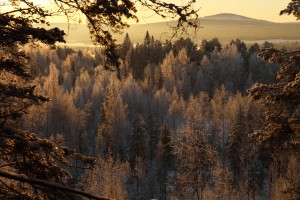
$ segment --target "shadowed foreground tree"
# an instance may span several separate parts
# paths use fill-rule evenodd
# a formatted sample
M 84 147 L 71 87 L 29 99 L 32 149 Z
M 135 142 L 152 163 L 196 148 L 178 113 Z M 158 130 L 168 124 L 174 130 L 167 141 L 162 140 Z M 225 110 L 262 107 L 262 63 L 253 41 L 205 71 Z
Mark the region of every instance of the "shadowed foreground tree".
M 259 139 L 268 143 L 269 147 L 278 152 L 282 151 L 283 149 L 288 150 L 300 150 L 300 129 L 299 125 L 300 115 L 300 51 L 288 52 L 282 52 L 271 47 L 270 49 L 264 49 L 258 56 L 263 59 L 272 62 L 277 62 L 281 64 L 280 69 L 277 74 L 277 83 L 268 85 L 262 84 L 256 84 L 255 86 L 248 90 L 251 96 L 255 99 L 260 99 L 266 105 L 265 114 L 267 126 L 262 130 L 256 133 L 259 137 Z
M 286 52 L 280 51 L 273 48 L 262 49 L 262 52 L 257 56 L 264 60 L 268 60 L 272 63 L 280 63 L 280 68 L 277 74 L 277 83 L 268 85 L 264 84 L 256 84 L 255 86 L 248 90 L 253 99 L 260 100 L 265 105 L 263 110 L 265 126 L 260 130 L 256 131 L 253 135 L 257 137 L 263 146 L 267 147 L 272 153 L 273 164 L 274 168 L 279 175 L 279 179 L 283 179 L 286 181 L 285 186 L 280 188 L 282 196 L 279 198 L 300 199 L 300 181 L 299 176 L 294 176 L 288 177 L 287 175 L 294 171 L 298 168 L 300 160 L 300 77 L 300 51 Z M 299 19 L 300 15 L 300 0 L 294 0 L 289 3 L 287 8 L 279 14 L 292 14 Z M 294 163 L 291 168 L 290 164 L 292 160 L 293 157 Z
M 260 130 L 256 131 L 253 135 L 256 136 L 264 147 L 271 151 L 272 157 L 272 168 L 279 177 L 275 174 L 275 178 L 285 179 L 287 188 L 279 187 L 282 192 L 281 194 L 286 194 L 286 197 L 281 196 L 280 198 L 299 199 L 300 195 L 300 180 L 298 176 L 285 177 L 289 174 L 296 170 L 300 162 L 300 79 L 300 51 L 290 52 L 282 52 L 272 48 L 263 50 L 259 55 L 262 59 L 280 63 L 280 69 L 277 74 L 277 83 L 268 85 L 262 84 L 257 84 L 249 90 L 250 95 L 255 99 L 261 101 L 264 106 L 263 113 L 265 126 Z M 294 159 L 294 165 L 290 166 L 290 158 Z
M 282 10 L 280 13 L 280 15 L 285 14 L 291 15 L 290 14 L 294 15 L 297 19 L 298 21 L 300 18 L 300 8 L 299 10 L 300 4 L 300 0 L 292 0 L 288 5 L 286 9 Z
M 69 187 L 67 178 L 71 176 L 66 169 L 72 166 L 75 160 L 81 160 L 83 166 L 91 166 L 94 162 L 93 158 L 85 157 L 71 149 L 61 146 L 56 142 L 40 138 L 35 134 L 23 130 L 18 126 L 21 117 L 30 106 L 35 106 L 50 100 L 35 93 L 35 86 L 31 84 L 33 78 L 28 72 L 30 68 L 27 62 L 28 58 L 22 50 L 22 46 L 28 43 L 40 42 L 52 46 L 57 42 L 64 42 L 65 33 L 57 28 L 49 29 L 32 27 L 34 23 L 48 24 L 47 17 L 64 14 L 71 20 L 80 11 L 86 18 L 93 41 L 104 47 L 108 61 L 114 66 L 118 67 L 114 41 L 111 34 L 120 32 L 123 28 L 128 26 L 126 19 L 137 19 L 135 1 L 129 0 L 99 0 L 95 1 L 89 0 L 56 0 L 50 1 L 57 6 L 57 10 L 38 4 L 38 1 L 20 0 L 7 0 L 9 6 L 1 4 L 0 23 L 0 145 L 0 197 L 7 199 L 76 199 L 82 197 L 86 197 L 90 199 L 108 199 L 101 197 L 97 197 Z M 197 27 L 197 13 L 192 7 L 195 1 L 190 1 L 185 5 L 179 6 L 175 4 L 151 0 L 147 1 L 139 0 L 137 2 L 163 17 L 178 18 L 178 25 L 174 28 L 175 34 L 179 30 L 185 31 L 187 26 Z

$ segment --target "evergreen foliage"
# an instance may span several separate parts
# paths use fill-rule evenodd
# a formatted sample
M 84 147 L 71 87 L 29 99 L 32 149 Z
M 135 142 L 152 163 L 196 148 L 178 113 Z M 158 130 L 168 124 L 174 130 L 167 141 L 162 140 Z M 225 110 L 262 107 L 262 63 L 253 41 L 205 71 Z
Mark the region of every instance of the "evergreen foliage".
M 72 149 L 67 148 L 47 139 L 42 139 L 35 134 L 24 130 L 20 127 L 21 119 L 31 106 L 35 106 L 50 100 L 50 99 L 36 93 L 36 87 L 32 82 L 33 78 L 29 72 L 33 70 L 38 74 L 28 62 L 29 58 L 22 49 L 25 44 L 39 42 L 52 46 L 57 42 L 64 42 L 65 33 L 57 28 L 47 30 L 43 28 L 36 27 L 32 24 L 37 23 L 49 25 L 47 21 L 51 16 L 63 14 L 69 19 L 73 17 L 75 13 L 79 12 L 85 16 L 93 41 L 104 47 L 107 61 L 119 69 L 118 57 L 115 50 L 116 46 L 112 37 L 112 33 L 120 32 L 123 28 L 128 26 L 126 19 L 137 19 L 135 14 L 137 10 L 133 2 L 129 0 L 111 1 L 76 1 L 55 0 L 50 2 L 57 6 L 53 9 L 45 7 L 33 1 L 9 0 L 7 10 L 1 10 L 0 17 L 0 74 L 1 78 L 0 85 L 0 138 L 1 142 L 0 155 L 0 195 L 7 199 L 76 199 L 82 196 L 92 199 L 106 199 L 101 197 L 97 197 L 81 191 L 67 187 L 68 179 L 72 175 L 67 171 L 68 167 L 75 168 L 79 159 L 83 165 L 93 165 L 95 159 L 83 156 Z M 52 87 L 52 95 L 54 102 L 62 105 L 59 99 L 65 93 L 60 86 L 62 77 L 66 78 L 64 91 L 70 91 L 75 82 L 76 90 L 72 91 L 77 100 L 75 104 L 78 109 L 88 108 L 87 97 L 92 92 L 87 74 L 78 70 L 78 63 L 72 62 L 70 74 L 66 73 L 60 76 L 55 64 L 49 62 L 59 62 L 59 58 L 53 61 L 47 54 L 43 68 L 51 68 L 47 70 L 40 70 L 45 74 L 50 73 L 49 80 L 54 80 Z M 186 5 L 180 6 L 162 1 L 147 1 L 139 0 L 140 4 L 164 17 L 173 17 L 178 16 L 178 26 L 174 27 L 174 35 L 182 26 L 184 32 L 189 25 L 197 29 L 197 13 L 192 7 L 195 1 L 190 1 Z M 49 129 L 49 122 L 55 122 L 53 129 L 57 131 L 61 131 L 67 136 L 71 136 L 60 121 L 67 117 L 62 115 L 52 118 L 47 116 L 46 123 Z M 72 101 L 66 98 L 68 115 L 77 111 Z M 80 135 L 73 136 L 76 131 L 69 133 L 79 141 L 83 137 L 84 127 L 77 121 Z M 61 114 L 57 108 L 50 105 L 47 109 L 48 114 Z M 68 57 L 67 52 L 65 56 L 60 54 L 56 57 L 64 58 Z M 78 114 L 81 118 L 84 122 L 86 116 Z M 78 52 L 79 60 L 83 57 L 82 53 Z M 105 121 L 109 120 L 105 109 Z M 45 81 L 45 86 L 50 86 L 49 82 Z M 75 79 L 74 75 L 80 75 L 80 77 Z M 57 133 L 50 131 L 51 136 Z M 65 137 L 69 142 L 73 139 Z M 85 84 L 88 88 L 82 88 Z M 110 134 L 106 132 L 106 137 Z M 52 113 L 48 112 L 52 109 Z
M 111 25 L 111 20 L 119 20 L 112 30 L 121 30 L 127 18 L 135 18 L 135 5 L 130 1 L 68 1 L 56 1 L 69 17 L 78 7 L 88 17 L 95 18 L 95 24 L 88 22 L 93 35 L 107 49 L 72 49 L 65 47 L 53 48 L 54 41 L 63 41 L 64 33 L 56 29 L 48 30 L 31 27 L 35 20 L 42 21 L 53 14 L 33 9 L 40 7 L 26 1 L 27 6 L 22 17 L 14 16 L 15 12 L 0 14 L 0 58 L 0 199 L 108 199 L 103 196 L 119 199 L 299 199 L 299 78 L 299 51 L 288 52 L 274 49 L 274 45 L 268 42 L 247 46 L 239 38 L 222 45 L 217 38 L 205 40 L 198 46 L 190 38 L 163 42 L 157 40 L 148 32 L 143 43 L 133 45 L 128 34 L 118 48 L 109 34 L 97 29 L 106 21 Z M 139 1 L 143 6 L 162 12 L 172 8 L 173 10 L 161 14 L 175 14 L 182 7 L 160 1 Z M 116 66 L 120 63 L 120 80 L 114 71 L 107 70 L 109 55 Z M 292 13 L 298 1 L 293 1 L 283 13 Z M 183 14 L 192 7 L 193 1 L 181 10 Z M 179 19 L 179 26 L 184 22 L 190 23 L 188 19 Z M 246 96 L 246 90 L 255 83 L 249 91 L 250 96 Z M 84 156 L 76 152 L 84 153 L 95 157 Z M 11 1 L 17 8 L 19 1 Z M 117 4 L 124 10 L 114 9 Z M 39 40 L 48 45 L 34 43 Z M 187 13 L 188 18 L 197 13 Z M 27 35 L 20 36 L 22 29 Z

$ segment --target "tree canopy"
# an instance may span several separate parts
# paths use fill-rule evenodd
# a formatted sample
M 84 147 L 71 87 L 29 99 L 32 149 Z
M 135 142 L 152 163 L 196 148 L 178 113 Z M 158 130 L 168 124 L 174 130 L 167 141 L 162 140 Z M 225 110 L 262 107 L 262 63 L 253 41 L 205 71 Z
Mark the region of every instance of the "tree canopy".
M 179 5 L 175 3 L 168 3 L 162 0 L 140 0 L 136 1 L 130 0 L 95 0 L 74 0 L 70 1 L 60 0 L 51 0 L 50 2 L 55 5 L 55 9 L 50 9 L 35 2 L 26 0 L 10 0 L 10 2 L 12 9 L 1 14 L 2 21 L 7 23 L 10 22 L 10 29 L 5 30 L 6 36 L 13 35 L 13 37 L 8 39 L 13 41 L 15 37 L 24 43 L 28 42 L 30 40 L 40 40 L 47 43 L 53 43 L 56 41 L 64 41 L 62 37 L 64 34 L 59 29 L 47 30 L 40 28 L 33 28 L 31 23 L 44 23 L 49 24 L 48 19 L 50 17 L 64 14 L 69 21 L 76 20 L 76 13 L 80 13 L 85 17 L 92 39 L 95 44 L 99 44 L 105 47 L 107 58 L 113 64 L 118 66 L 115 53 L 115 41 L 113 37 L 113 33 L 120 33 L 125 27 L 129 27 L 128 20 L 130 19 L 138 21 L 136 5 L 140 4 L 141 6 L 153 11 L 163 18 L 177 19 L 177 24 L 172 27 L 174 37 L 176 34 L 186 32 L 188 27 L 198 28 L 198 16 L 197 12 L 194 8 L 195 0 L 189 0 L 183 5 Z M 50 38 L 45 35 L 51 34 Z M 17 17 L 20 13 L 22 17 Z M 14 25 L 11 24 L 14 21 Z
M 48 24 L 49 17 L 60 15 L 65 15 L 68 20 L 72 20 L 77 12 L 83 14 L 86 18 L 93 42 L 102 45 L 105 49 L 107 60 L 113 65 L 118 67 L 118 63 L 115 48 L 115 41 L 112 34 L 118 33 L 125 27 L 129 26 L 127 20 L 132 19 L 138 20 L 136 14 L 137 10 L 135 5 L 138 3 L 165 18 L 178 18 L 178 25 L 173 29 L 176 34 L 178 30 L 184 31 L 187 26 L 197 28 L 197 11 L 192 8 L 195 1 L 189 1 L 184 5 L 178 5 L 158 0 L 140 0 L 136 1 L 128 0 L 52 0 L 52 4 L 56 5 L 55 9 L 43 6 L 38 1 L 22 0 L 7 0 L 7 5 L 1 4 L 0 23 L 0 141 L 0 196 L 10 199 L 20 198 L 25 199 L 75 199 L 82 196 L 92 199 L 107 199 L 103 197 L 97 197 L 69 187 L 67 182 L 70 175 L 67 169 L 74 168 L 74 160 L 80 160 L 83 168 L 93 166 L 94 158 L 86 157 L 69 148 L 60 145 L 59 141 L 52 141 L 40 138 L 35 134 L 23 130 L 19 127 L 20 119 L 29 107 L 51 100 L 35 93 L 35 87 L 32 83 L 33 78 L 29 72 L 31 66 L 27 63 L 30 58 L 22 51 L 22 45 L 29 43 L 40 42 L 52 46 L 57 42 L 65 42 L 65 33 L 57 28 L 47 29 L 34 26 L 34 24 Z

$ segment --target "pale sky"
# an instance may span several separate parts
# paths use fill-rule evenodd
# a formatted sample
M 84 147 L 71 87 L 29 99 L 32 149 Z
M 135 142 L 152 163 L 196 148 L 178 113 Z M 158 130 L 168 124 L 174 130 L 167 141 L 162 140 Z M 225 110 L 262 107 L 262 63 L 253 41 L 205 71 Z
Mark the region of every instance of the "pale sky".
M 196 8 L 200 8 L 199 15 L 201 17 L 222 13 L 231 13 L 253 18 L 257 19 L 261 19 L 276 22 L 295 22 L 297 21 L 295 17 L 285 15 L 279 16 L 279 12 L 287 6 L 290 0 L 196 0 L 197 4 Z M 143 12 L 140 12 L 140 23 L 148 23 L 161 21 L 161 19 L 148 12 L 144 8 Z M 185 0 L 178 0 L 172 2 L 188 2 Z
M 276 22 L 295 22 L 297 21 L 295 17 L 285 15 L 279 16 L 279 12 L 287 6 L 290 0 L 196 0 L 197 2 L 195 9 L 200 7 L 199 16 L 202 17 L 222 13 L 231 13 L 253 18 L 257 19 L 261 19 Z M 147 9 L 138 7 L 138 16 L 140 20 L 140 23 L 150 23 L 163 21 L 160 17 L 156 16 L 151 12 L 150 13 Z M 41 4 L 47 4 L 44 6 L 50 6 L 49 3 L 52 0 L 31 0 L 29 1 L 37 2 Z M 179 4 L 187 2 L 189 0 L 165 0 L 168 2 L 178 3 Z M 55 18 L 50 20 L 50 22 L 66 22 L 65 18 Z M 0 0 L 2 3 L 8 0 Z
M 249 17 L 258 19 L 262 19 L 275 22 L 290 22 L 297 21 L 295 17 L 285 15 L 279 16 L 279 12 L 287 6 L 290 0 L 199 0 L 199 4 L 201 8 L 200 12 L 200 16 L 205 16 L 220 13 L 232 13 L 242 15 Z

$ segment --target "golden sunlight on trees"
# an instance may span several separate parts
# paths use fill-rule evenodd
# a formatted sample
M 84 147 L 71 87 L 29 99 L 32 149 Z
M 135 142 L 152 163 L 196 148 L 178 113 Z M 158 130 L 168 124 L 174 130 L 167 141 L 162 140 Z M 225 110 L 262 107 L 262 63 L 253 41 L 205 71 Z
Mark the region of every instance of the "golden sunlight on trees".
M 134 45 L 128 33 L 120 46 L 116 45 L 113 35 L 128 26 L 128 19 L 138 20 L 137 8 L 142 7 L 153 11 L 159 16 L 170 19 L 178 19 L 172 30 L 173 35 L 181 36 L 187 31 L 187 27 L 198 28 L 198 18 L 194 0 L 187 0 L 185 4 L 162 0 L 48 0 L 55 6 L 47 7 L 41 1 L 25 0 L 6 0 L 10 5 L 3 9 L 0 2 L 0 195 L 0 199 L 102 199 L 296 199 L 300 199 L 299 155 L 300 149 L 300 61 L 299 46 L 283 47 L 280 51 L 274 48 L 278 45 L 267 41 L 260 45 L 256 43 L 252 45 L 235 38 L 225 45 L 218 38 L 204 39 L 198 43 L 189 38 L 181 38 L 174 42 L 168 40 L 164 43 L 154 38 L 151 31 L 145 31 L 144 42 Z M 47 29 L 36 26 L 48 24 L 49 17 L 63 15 L 72 21 L 78 12 L 85 16 L 92 40 L 103 47 L 83 49 L 55 46 L 56 42 L 65 42 L 65 33 L 57 28 Z M 292 1 L 280 14 L 289 14 L 299 18 L 299 1 Z M 116 77 L 116 67 L 121 78 Z
M 28 62 L 28 57 L 22 49 L 25 44 L 39 42 L 52 46 L 57 42 L 64 42 L 65 33 L 57 28 L 47 30 L 43 28 L 33 27 L 33 23 L 48 24 L 47 19 L 52 16 L 61 15 L 66 15 L 68 19 L 72 18 L 73 14 L 79 11 L 86 17 L 92 40 L 105 48 L 107 60 L 118 68 L 118 63 L 112 33 L 120 32 L 123 28 L 128 26 L 125 19 L 133 19 L 138 20 L 135 14 L 137 10 L 132 0 L 99 0 L 95 1 L 85 0 L 74 0 L 70 1 L 60 0 L 51 1 L 57 5 L 57 9 L 53 10 L 43 6 L 36 1 L 22 0 L 8 0 L 6 10 L 1 8 L 0 19 L 0 74 L 1 78 L 0 85 L 0 141 L 1 145 L 0 152 L 0 196 L 10 199 L 20 198 L 25 199 L 76 199 L 82 196 L 92 199 L 107 199 L 94 196 L 69 187 L 68 181 L 71 176 L 67 168 L 76 168 L 79 161 L 82 163 L 81 168 L 90 167 L 95 163 L 93 158 L 83 156 L 70 149 L 50 140 L 39 138 L 36 134 L 23 130 L 19 126 L 21 117 L 26 113 L 29 107 L 42 104 L 50 99 L 35 93 L 35 87 L 32 83 L 33 78 L 28 72 L 31 67 Z M 174 31 L 183 30 L 188 26 L 197 28 L 197 12 L 193 8 L 194 1 L 188 1 L 186 5 L 180 6 L 162 1 L 151 1 L 139 0 L 138 3 L 162 16 L 179 19 Z

